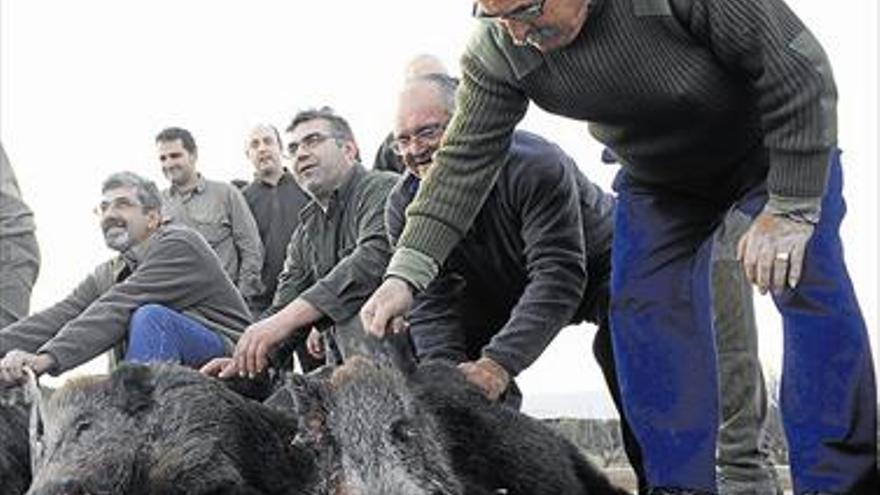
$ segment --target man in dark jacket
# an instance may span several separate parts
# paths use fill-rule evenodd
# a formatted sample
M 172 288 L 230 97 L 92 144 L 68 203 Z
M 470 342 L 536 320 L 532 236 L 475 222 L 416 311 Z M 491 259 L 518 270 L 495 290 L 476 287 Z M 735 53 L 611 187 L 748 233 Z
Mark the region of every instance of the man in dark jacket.
M 190 228 L 162 223 L 161 197 L 154 183 L 129 172 L 113 173 L 102 185 L 103 198 L 98 208 L 106 244 L 121 255 L 98 266 L 67 298 L 0 331 L 0 382 L 13 382 L 22 378 L 23 369 L 26 365 L 39 374 L 46 372 L 57 374 L 79 365 L 112 348 L 117 358 L 139 361 L 172 361 L 192 366 L 200 366 L 211 358 L 228 354 L 251 318 L 244 301 L 204 238 Z
M 348 123 L 326 107 L 321 109 L 299 112 L 286 130 L 287 154 L 298 183 L 313 199 L 300 213 L 300 223 L 289 243 L 285 264 L 268 317 L 250 326 L 236 346 L 233 359 L 216 359 L 203 368 L 204 373 L 226 377 L 235 373 L 254 375 L 264 370 L 273 361 L 287 354 L 285 349 L 304 339 L 313 327 L 330 331 L 344 358 L 351 354 L 366 352 L 364 331 L 358 316 L 359 307 L 379 284 L 391 252 L 383 220 L 385 200 L 398 175 L 388 172 L 368 171 L 359 163 L 359 151 Z

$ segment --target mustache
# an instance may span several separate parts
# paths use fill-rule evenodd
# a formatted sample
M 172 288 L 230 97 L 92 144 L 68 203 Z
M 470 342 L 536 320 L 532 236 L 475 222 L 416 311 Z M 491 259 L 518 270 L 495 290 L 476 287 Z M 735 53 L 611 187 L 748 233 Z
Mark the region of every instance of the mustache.
M 101 225 L 102 229 L 105 233 L 111 228 L 115 227 L 126 228 L 128 224 L 124 220 L 120 219 L 112 218 L 107 219 L 103 220 Z

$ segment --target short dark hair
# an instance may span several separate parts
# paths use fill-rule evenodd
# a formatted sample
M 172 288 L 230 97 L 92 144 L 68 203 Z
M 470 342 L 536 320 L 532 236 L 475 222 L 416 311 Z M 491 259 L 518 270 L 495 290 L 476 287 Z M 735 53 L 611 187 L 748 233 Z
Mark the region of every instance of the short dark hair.
M 197 154 L 197 146 L 191 133 L 185 129 L 177 127 L 169 127 L 162 130 L 155 138 L 156 143 L 165 142 L 171 142 L 176 140 L 180 140 L 185 150 L 191 154 Z
M 305 122 L 318 119 L 326 121 L 330 124 L 333 133 L 340 137 L 355 142 L 353 133 L 347 121 L 342 117 L 335 113 L 331 107 L 325 106 L 316 109 L 314 108 L 300 111 L 295 115 L 290 124 L 285 130 L 285 132 L 292 132 L 296 127 Z
M 101 192 L 105 193 L 109 190 L 120 188 L 131 188 L 135 190 L 138 199 L 142 206 L 144 211 L 156 211 L 161 213 L 162 200 L 159 190 L 154 182 L 130 171 L 114 172 L 103 181 Z

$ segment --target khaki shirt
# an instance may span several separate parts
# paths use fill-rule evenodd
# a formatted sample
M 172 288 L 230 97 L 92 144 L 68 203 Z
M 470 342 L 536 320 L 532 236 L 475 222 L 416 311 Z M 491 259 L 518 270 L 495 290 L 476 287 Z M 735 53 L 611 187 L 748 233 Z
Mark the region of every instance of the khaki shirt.
M 225 271 L 245 297 L 252 297 L 263 292 L 261 273 L 263 262 L 263 250 L 256 223 L 241 192 L 232 185 L 215 181 L 207 180 L 200 176 L 195 189 L 182 194 L 174 185 L 162 191 L 164 215 L 199 232 L 217 254 Z

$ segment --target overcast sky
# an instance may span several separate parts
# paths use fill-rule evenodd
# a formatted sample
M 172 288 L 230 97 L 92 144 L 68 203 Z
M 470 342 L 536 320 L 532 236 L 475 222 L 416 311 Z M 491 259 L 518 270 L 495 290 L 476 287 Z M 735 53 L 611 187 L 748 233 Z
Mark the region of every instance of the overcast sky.
M 350 121 L 367 162 L 391 125 L 394 99 L 406 60 L 419 53 L 435 53 L 457 73 L 457 59 L 473 27 L 468 0 L 321 1 L 317 2 L 255 0 L 219 2 L 175 1 L 125 2 L 109 0 L 1 0 L 0 5 L 0 136 L 18 177 L 25 198 L 35 212 L 43 261 L 31 308 L 40 309 L 65 296 L 88 271 L 112 254 L 103 244 L 92 208 L 100 198 L 100 181 L 114 170 L 127 169 L 146 175 L 165 188 L 156 156 L 154 135 L 165 126 L 182 126 L 192 131 L 200 148 L 198 168 L 206 177 L 222 180 L 251 177 L 242 149 L 247 130 L 260 121 L 285 126 L 298 109 L 329 104 Z M 845 192 L 850 211 L 842 230 L 848 264 L 877 351 L 877 4 L 876 0 L 847 0 L 846 8 L 823 0 L 789 0 L 789 5 L 809 25 L 830 55 L 839 89 L 839 143 L 844 150 Z M 589 349 L 594 329 L 584 326 L 564 330 L 543 357 L 520 378 L 526 395 L 602 390 L 604 386 Z M 533 108 L 522 125 L 560 143 L 593 181 L 608 189 L 616 167 L 599 163 L 600 147 L 589 137 L 585 124 L 549 116 Z M 758 301 L 762 359 L 769 370 L 779 370 L 782 326 L 767 297 Z

